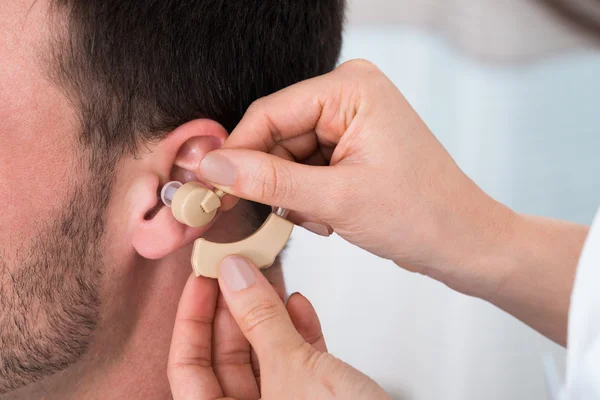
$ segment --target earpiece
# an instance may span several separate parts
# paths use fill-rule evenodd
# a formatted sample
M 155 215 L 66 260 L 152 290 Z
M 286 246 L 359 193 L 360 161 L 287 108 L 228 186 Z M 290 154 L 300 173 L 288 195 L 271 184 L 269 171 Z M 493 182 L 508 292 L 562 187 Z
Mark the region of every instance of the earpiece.
M 161 196 L 165 205 L 170 206 L 174 216 L 179 222 L 194 228 L 202 227 L 208 225 L 212 220 L 221 204 L 220 198 L 216 193 L 196 182 L 189 182 L 184 185 L 178 182 L 169 182 L 161 192 Z
M 214 243 L 201 238 L 195 241 L 191 261 L 196 276 L 203 276 L 213 278 L 217 278 L 218 267 L 222 260 L 231 255 L 237 255 L 247 258 L 260 269 L 269 267 L 273 264 L 277 256 L 284 248 L 293 230 L 294 224 L 286 219 L 287 209 L 278 209 L 275 213 L 271 213 L 265 222 L 254 234 L 243 240 L 231 243 Z M 173 214 L 177 221 L 192 227 L 200 227 L 208 225 L 221 205 L 221 198 L 226 194 L 219 190 L 214 192 L 196 182 L 189 182 L 183 185 L 178 182 L 170 182 L 162 188 L 161 197 L 165 205 L 171 208 Z

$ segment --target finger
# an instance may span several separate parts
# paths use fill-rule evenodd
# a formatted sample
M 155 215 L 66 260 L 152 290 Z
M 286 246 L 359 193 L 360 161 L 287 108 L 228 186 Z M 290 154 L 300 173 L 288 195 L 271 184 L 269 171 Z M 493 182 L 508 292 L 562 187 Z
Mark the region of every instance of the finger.
M 306 158 L 301 160 L 300 163 L 302 164 L 316 166 L 325 166 L 329 165 L 329 158 L 324 157 L 326 156 L 323 154 L 329 151 L 321 148 L 313 153 Z
M 285 147 L 280 145 L 277 145 L 270 150 L 269 154 L 276 156 L 285 160 L 294 161 L 296 161 L 296 159 L 292 153 L 288 151 Z
M 278 258 L 273 266 L 267 269 L 261 270 L 262 273 L 272 286 L 276 292 L 281 301 L 284 302 L 285 294 L 285 285 L 283 273 L 281 266 L 280 260 Z M 255 350 L 251 348 L 251 359 L 252 367 L 255 379 L 260 390 L 261 377 L 260 374 L 260 367 L 257 356 Z
M 315 350 L 322 352 L 327 352 L 327 349 L 324 337 L 322 333 L 320 322 L 316 312 L 310 302 L 302 294 L 296 293 L 289 298 L 286 306 L 292 322 L 305 341 L 311 344 Z M 260 366 L 256 352 L 252 348 L 251 353 L 251 359 L 254 375 L 259 388 L 261 380 L 260 371 Z
M 258 386 L 253 372 L 250 354 L 250 346 L 230 312 L 221 294 L 218 300 L 214 323 L 213 340 L 213 367 L 217 378 L 221 386 L 224 395 L 239 400 L 254 400 L 260 397 Z
M 311 344 L 316 351 L 327 352 L 327 349 L 321 326 L 320 321 L 316 312 L 309 300 L 299 293 L 294 293 L 288 300 L 286 307 L 291 318 L 292 322 L 305 341 Z
M 321 154 L 324 160 L 326 160 L 326 164 L 324 165 L 328 165 L 330 164 L 333 157 L 333 154 L 335 150 L 335 147 L 327 146 L 323 146 L 319 148 Z
M 224 148 L 243 148 L 267 152 L 281 141 L 304 135 L 315 130 L 326 142 L 337 143 L 344 132 L 347 121 L 339 117 L 339 111 L 343 104 L 345 108 L 355 109 L 354 104 L 345 104 L 341 95 L 341 88 L 328 74 L 298 83 L 254 102 L 224 144 Z
M 291 211 L 286 218 L 287 219 L 297 225 L 317 235 L 327 237 L 332 235 L 334 231 L 330 225 L 323 222 L 307 214 L 301 213 L 295 211 Z
M 225 195 L 221 200 L 221 205 L 219 208 L 220 213 L 229 211 L 235 207 L 238 203 L 239 202 L 239 198 L 229 195 Z
M 267 280 L 272 286 L 283 303 L 286 293 L 285 284 L 283 272 L 281 265 L 280 257 L 277 257 L 276 261 L 274 262 L 272 266 L 266 269 L 261 270 L 261 272 Z
M 176 317 L 170 350 L 167 371 L 172 393 L 175 400 L 192 399 L 215 399 L 223 396 L 219 383 L 211 367 L 211 351 L 212 327 L 218 291 L 218 287 L 214 280 L 191 276 L 187 282 L 180 300 Z
M 224 297 L 233 316 L 241 330 L 257 353 L 262 364 L 263 358 L 271 359 L 285 355 L 289 352 L 301 347 L 305 342 L 292 324 L 285 306 L 272 286 L 258 270 L 244 259 L 236 256 L 225 258 L 219 269 L 219 284 Z
M 313 215 L 317 218 L 320 211 L 339 210 L 329 193 L 336 193 L 332 190 L 340 183 L 338 171 L 344 166 L 325 167 L 309 166 L 296 163 L 268 154 L 256 151 L 237 149 L 228 149 L 211 152 L 204 158 L 200 166 L 199 175 L 224 191 L 238 197 L 269 205 L 282 207 Z
M 251 352 L 251 360 L 253 371 L 255 378 L 260 391 L 261 385 L 261 378 L 260 365 L 258 359 L 258 357 L 256 352 L 252 347 Z
M 302 164 L 316 166 L 325 166 L 329 165 L 329 161 L 335 148 L 323 147 L 319 146 L 315 132 L 310 132 L 312 133 L 290 139 L 284 140 L 274 146 L 269 153 L 287 160 L 300 162 Z
M 311 132 L 298 136 L 283 140 L 276 144 L 270 152 L 271 154 L 275 154 L 273 150 L 278 149 L 284 149 L 288 156 L 286 159 L 301 160 L 308 158 L 319 149 L 319 143 L 315 132 L 311 130 Z

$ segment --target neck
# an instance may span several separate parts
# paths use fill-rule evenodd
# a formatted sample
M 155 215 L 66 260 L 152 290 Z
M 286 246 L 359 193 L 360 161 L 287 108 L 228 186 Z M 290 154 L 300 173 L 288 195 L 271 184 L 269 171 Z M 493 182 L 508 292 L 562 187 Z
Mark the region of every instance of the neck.
M 102 316 L 91 340 L 89 349 L 81 360 L 62 371 L 4 396 L 1 400 L 40 399 L 78 400 L 83 399 L 138 399 L 159 400 L 172 398 L 167 377 L 167 360 L 177 307 L 185 283 L 192 272 L 190 261 L 192 244 L 162 259 L 155 261 L 144 260 L 135 255 L 126 260 L 105 260 L 105 265 L 110 265 L 104 278 L 102 293 Z M 255 223 L 247 223 L 248 208 L 240 203 L 236 208 L 222 215 L 205 237 L 214 242 L 230 242 L 239 240 L 251 234 L 256 228 Z M 265 273 L 267 277 L 283 295 L 283 278 L 279 262 Z M 112 249 L 116 255 L 124 252 Z
M 106 306 L 110 311 L 100 323 L 91 341 L 90 348 L 81 360 L 66 369 L 43 380 L 6 395 L 5 399 L 78 399 L 87 398 L 122 399 L 140 398 L 152 400 L 157 399 L 172 399 L 167 378 L 166 368 L 173 326 L 179 298 L 185 283 L 191 272 L 190 261 L 190 249 L 188 248 L 159 261 L 139 260 L 129 276 L 123 277 L 121 286 L 109 294 Z

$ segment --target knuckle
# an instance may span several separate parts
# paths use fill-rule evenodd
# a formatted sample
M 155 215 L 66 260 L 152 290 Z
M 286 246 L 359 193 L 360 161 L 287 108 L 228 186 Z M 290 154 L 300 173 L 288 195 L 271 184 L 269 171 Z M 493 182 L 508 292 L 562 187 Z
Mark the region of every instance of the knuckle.
M 271 118 L 269 114 L 268 97 L 263 97 L 253 101 L 246 111 L 245 118 L 252 121 L 256 126 L 252 130 L 264 147 L 265 151 L 272 148 L 277 143 L 281 140 L 281 133 L 278 129 L 277 126 Z M 265 136 L 261 135 L 262 129 L 260 128 L 266 128 L 271 135 Z
M 167 368 L 167 377 L 169 381 L 169 382 L 173 383 L 180 374 L 181 373 L 185 372 L 186 368 L 189 366 L 185 366 L 180 364 L 169 364 Z
M 169 362 L 167 366 L 167 373 L 170 375 L 174 375 L 183 369 L 194 367 L 210 367 L 212 362 L 211 351 L 210 346 L 193 345 L 188 343 L 176 343 L 178 356 L 176 360 Z M 186 356 L 186 354 L 195 354 L 195 356 Z
M 380 70 L 375 64 L 370 61 L 363 59 L 359 58 L 357 59 L 350 60 L 341 65 L 341 67 L 355 71 L 376 72 Z
M 248 311 L 243 319 L 240 327 L 243 333 L 246 335 L 257 329 L 262 329 L 265 325 L 279 317 L 279 310 L 276 304 L 264 301 L 254 304 Z
M 309 343 L 304 343 L 298 352 L 299 354 L 298 360 L 301 368 L 310 370 L 315 371 L 322 367 L 322 365 L 328 361 L 328 353 L 324 353 L 314 350 Z
M 324 336 L 322 332 L 319 330 L 318 332 L 314 333 L 308 334 L 305 336 L 303 336 L 304 340 L 311 345 L 316 343 L 317 341 L 324 340 Z
M 213 359 L 213 365 L 248 365 L 251 363 L 250 354 L 246 348 L 237 346 L 234 348 L 230 348 L 220 351 L 214 352 Z
M 259 112 L 262 107 L 262 104 L 264 104 L 264 97 L 257 99 L 252 102 L 246 111 L 246 114 L 250 114 L 253 115 Z
M 362 59 L 357 59 L 346 62 L 349 64 L 346 67 L 348 70 L 346 74 L 346 84 L 351 86 L 352 81 L 357 93 L 369 94 L 373 94 L 373 87 L 380 87 L 381 85 L 385 85 L 384 82 L 388 81 L 387 77 L 376 65 L 369 61 Z
M 277 167 L 275 165 L 272 161 L 265 161 L 260 169 L 263 177 L 261 192 L 261 197 L 264 203 L 280 202 L 282 200 L 290 197 L 293 185 L 290 174 L 286 172 L 285 168 L 281 166 Z

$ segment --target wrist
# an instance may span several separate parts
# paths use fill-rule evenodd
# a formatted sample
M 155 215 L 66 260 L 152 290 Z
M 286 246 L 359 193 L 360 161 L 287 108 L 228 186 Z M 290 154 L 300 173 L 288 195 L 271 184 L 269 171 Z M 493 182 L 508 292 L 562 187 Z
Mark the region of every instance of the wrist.
M 587 226 L 546 218 L 523 215 L 518 215 L 518 222 L 510 240 L 505 248 L 506 254 L 500 261 L 504 263 L 503 273 L 490 289 L 479 296 L 511 314 L 559 344 L 565 345 L 571 294 L 580 255 L 589 230 Z
M 426 275 L 445 284 L 453 289 L 466 294 L 479 297 L 494 289 L 507 273 L 507 265 L 501 261 L 510 254 L 510 248 L 514 246 L 516 233 L 521 227 L 521 217 L 509 208 L 490 197 L 469 179 L 465 175 L 464 180 L 449 186 L 443 193 L 436 196 L 439 200 L 436 206 L 432 206 L 430 216 L 424 225 L 427 229 L 424 234 L 418 235 L 422 238 L 411 251 L 409 261 L 404 253 L 395 262 L 403 268 Z
M 454 289 L 468 295 L 487 299 L 490 293 L 497 291 L 498 287 L 510 276 L 515 265 L 513 258 L 516 250 L 519 246 L 519 237 L 524 227 L 523 217 L 508 207 L 483 194 L 484 198 L 477 207 L 473 205 L 467 210 L 457 237 L 446 251 L 446 257 L 440 262 L 441 266 L 437 271 L 441 271 L 439 280 Z
M 501 261 L 511 253 L 510 248 L 514 246 L 516 232 L 520 229 L 521 217 L 510 209 L 489 197 L 477 187 L 473 186 L 475 190 L 471 193 L 461 195 L 460 200 L 446 203 L 440 210 L 449 211 L 435 217 L 428 225 L 435 228 L 429 230 L 425 238 L 416 247 L 409 260 L 404 255 L 393 261 L 398 265 L 410 271 L 420 273 L 441 282 L 455 290 L 472 296 L 483 297 L 487 293 L 494 290 L 507 274 L 508 264 Z M 470 199 L 466 203 L 463 199 Z M 448 207 L 448 203 L 454 206 Z
M 589 228 L 585 226 L 551 219 L 521 215 L 496 201 L 481 208 L 483 212 L 469 224 L 472 233 L 463 234 L 463 240 L 457 240 L 442 265 L 431 269 L 428 275 L 465 294 L 481 298 L 504 310 L 560 344 L 564 344 L 566 340 L 566 329 L 572 288 L 578 262 Z

